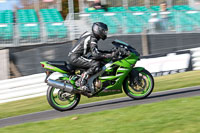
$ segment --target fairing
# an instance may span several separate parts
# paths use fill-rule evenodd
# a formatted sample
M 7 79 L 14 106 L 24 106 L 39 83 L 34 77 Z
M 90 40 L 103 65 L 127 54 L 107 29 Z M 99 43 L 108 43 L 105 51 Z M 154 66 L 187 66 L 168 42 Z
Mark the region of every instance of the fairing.
M 98 95 L 99 96 L 115 94 L 122 93 L 122 85 L 124 80 L 133 68 L 132 66 L 137 62 L 138 58 L 139 57 L 134 54 L 131 54 L 130 56 L 126 58 L 119 61 L 114 62 L 110 67 L 105 70 L 105 72 L 110 72 L 115 71 L 114 69 L 116 69 L 116 70 L 115 74 L 114 75 L 104 76 L 99 77 L 99 78 L 103 84 L 109 81 L 111 82 L 111 84 L 106 86 Z M 117 66 L 117 69 L 116 68 Z

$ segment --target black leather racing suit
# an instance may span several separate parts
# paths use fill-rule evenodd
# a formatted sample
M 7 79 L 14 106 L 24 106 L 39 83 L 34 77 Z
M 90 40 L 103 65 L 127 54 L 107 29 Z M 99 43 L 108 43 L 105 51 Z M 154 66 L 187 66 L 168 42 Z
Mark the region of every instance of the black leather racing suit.
M 98 61 L 97 60 L 105 58 L 112 58 L 112 54 L 107 52 L 99 51 L 98 48 L 97 44 L 99 40 L 100 39 L 96 39 L 91 33 L 87 32 L 85 32 L 80 38 L 77 42 L 75 46 L 71 52 L 70 52 L 68 56 L 69 56 L 69 60 L 70 64 L 71 64 L 80 68 L 84 68 L 89 70 L 86 71 L 88 75 L 92 75 L 96 73 L 100 70 L 100 62 Z M 92 59 L 89 59 L 85 56 L 89 54 L 87 53 L 91 53 L 92 57 Z

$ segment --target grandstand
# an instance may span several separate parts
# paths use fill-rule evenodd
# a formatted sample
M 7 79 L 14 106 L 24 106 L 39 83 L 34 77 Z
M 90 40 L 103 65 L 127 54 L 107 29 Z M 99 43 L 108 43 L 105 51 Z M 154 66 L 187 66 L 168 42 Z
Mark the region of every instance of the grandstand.
M 34 1 L 24 0 L 12 0 L 8 1 L 6 0 L 2 0 L 4 1 L 0 1 L 0 42 L 1 46 L 15 46 L 31 44 L 40 44 L 48 42 L 49 43 L 53 43 L 66 41 L 67 37 L 67 28 L 64 24 L 64 20 L 61 15 L 59 11 L 60 9 L 58 5 L 61 5 L 60 0 L 53 0 L 53 2 L 46 0 L 46 2 L 41 0 Z
M 143 0 L 138 1 L 132 0 L 127 0 L 128 2 L 121 1 L 116 2 L 112 0 L 107 0 L 107 4 L 109 4 L 107 10 L 101 9 L 96 10 L 91 7 L 85 7 L 83 12 L 73 14 L 69 14 L 65 21 L 59 11 L 58 0 L 54 0 L 53 2 L 46 4 L 49 6 L 42 6 L 42 0 L 37 0 L 37 3 L 25 1 L 27 2 L 24 4 L 20 4 L 19 9 L 15 9 L 3 10 L 0 11 L 0 42 L 1 46 L 18 46 L 24 44 L 36 44 L 49 43 L 62 42 L 71 39 L 77 38 L 84 30 L 88 30 L 93 22 L 101 21 L 107 24 L 109 28 L 109 35 L 122 34 L 141 34 L 145 30 L 151 30 L 152 28 L 149 22 L 154 17 L 161 20 L 163 15 L 167 15 L 168 17 L 167 27 L 164 33 L 198 32 L 200 28 L 200 12 L 194 8 L 188 1 L 183 0 L 183 2 L 181 3 L 174 0 L 168 8 L 167 12 L 160 12 L 159 0 L 155 1 L 151 0 L 148 4 Z M 148 33 L 162 33 L 154 30 L 154 31 Z M 10 44 L 8 45 L 2 45 L 4 44 Z
M 146 28 L 148 29 L 148 22 L 151 17 L 151 14 L 156 13 L 158 17 L 156 18 L 160 18 L 161 15 L 165 13 L 159 12 L 160 8 L 159 6 L 152 6 L 148 8 L 144 6 L 131 6 L 133 7 L 128 7 L 128 10 L 123 7 L 109 7 L 107 11 L 103 10 L 104 9 L 99 10 L 95 10 L 92 8 L 87 8 L 85 9 L 85 13 L 94 13 L 92 14 L 91 14 L 89 19 L 93 22 L 97 21 L 101 21 L 107 23 L 111 30 L 110 33 L 117 33 L 119 30 L 119 25 L 121 25 L 121 27 L 125 27 L 124 33 L 130 33 L 134 34 L 141 33 L 145 27 Z M 200 28 L 199 13 L 199 11 L 193 11 L 196 9 L 194 9 L 188 5 L 175 5 L 171 7 L 170 7 L 166 13 L 167 13 L 170 18 L 169 21 L 169 30 L 173 31 L 182 32 L 186 32 L 195 31 L 195 30 Z M 106 16 L 107 12 L 114 12 L 111 14 L 107 15 Z

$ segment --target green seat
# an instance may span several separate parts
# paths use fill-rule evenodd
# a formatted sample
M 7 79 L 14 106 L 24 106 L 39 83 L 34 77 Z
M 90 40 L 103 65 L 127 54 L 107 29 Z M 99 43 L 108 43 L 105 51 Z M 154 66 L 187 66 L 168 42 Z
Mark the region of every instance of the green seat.
M 43 22 L 46 23 L 45 26 L 46 31 L 48 36 L 48 38 L 65 38 L 67 35 L 67 28 L 68 27 L 64 26 L 64 21 L 61 15 L 58 11 L 57 9 L 41 9 L 40 11 L 40 15 L 42 19 Z
M 17 22 L 19 23 L 18 30 L 19 28 L 20 38 L 23 39 L 36 39 L 40 37 L 40 30 L 39 21 L 35 10 L 31 9 L 20 9 L 22 10 L 18 10 L 16 14 L 17 18 Z
M 150 9 L 154 11 L 159 11 L 160 10 L 160 6 L 151 6 Z
M 106 10 L 109 12 L 121 12 L 128 11 L 123 7 L 110 7 Z
M 0 38 L 3 39 L 7 39 L 5 40 L 9 39 L 13 39 L 13 23 L 12 25 L 13 21 L 13 12 L 10 10 L 1 10 L 0 13 L 0 25 L 1 23 L 0 32 Z
M 148 10 L 149 9 L 144 6 L 135 6 L 127 8 L 131 11 L 137 12 L 141 12 L 148 11 Z
M 175 10 L 195 10 L 193 8 L 188 5 L 174 5 L 173 8 Z

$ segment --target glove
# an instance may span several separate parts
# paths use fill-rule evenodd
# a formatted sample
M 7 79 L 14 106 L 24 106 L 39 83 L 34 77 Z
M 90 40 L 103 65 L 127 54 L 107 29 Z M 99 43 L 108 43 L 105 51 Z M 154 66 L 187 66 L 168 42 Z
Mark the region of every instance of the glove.
M 112 58 L 115 58 L 119 56 L 119 51 L 117 50 L 115 51 L 113 51 L 112 54 Z
M 112 54 L 107 54 L 103 55 L 104 58 L 109 59 L 113 57 Z
M 117 50 L 113 51 L 113 52 L 109 54 L 105 54 L 104 57 L 105 58 L 109 59 L 110 58 L 117 58 L 119 54 L 119 52 L 120 51 Z

